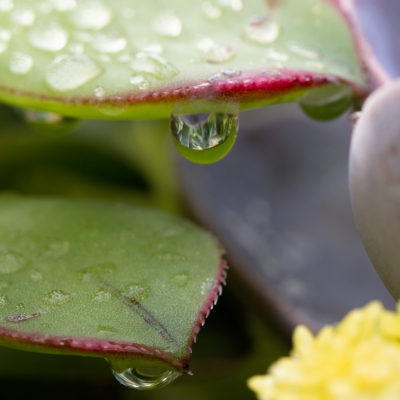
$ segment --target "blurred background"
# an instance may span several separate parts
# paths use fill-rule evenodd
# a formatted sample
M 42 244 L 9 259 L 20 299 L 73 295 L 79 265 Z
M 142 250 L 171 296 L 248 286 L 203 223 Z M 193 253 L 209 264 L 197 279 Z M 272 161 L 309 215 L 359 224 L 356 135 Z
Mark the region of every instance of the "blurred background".
M 348 114 L 330 123 L 317 122 L 305 117 L 295 103 L 241 112 L 237 143 L 225 159 L 213 165 L 195 165 L 182 158 L 173 147 L 167 121 L 145 122 L 120 122 L 59 120 L 53 115 L 24 112 L 6 107 L 0 108 L 0 190 L 18 193 L 114 199 L 143 204 L 188 217 L 215 235 L 224 247 L 230 268 L 227 287 L 194 345 L 191 366 L 194 376 L 184 376 L 164 389 L 143 393 L 124 388 L 113 379 L 107 361 L 80 357 L 42 355 L 0 348 L 0 370 L 1 398 L 114 399 L 253 399 L 255 395 L 246 388 L 246 379 L 257 373 L 264 373 L 269 364 L 290 350 L 290 337 L 295 324 L 304 323 L 316 332 L 323 324 L 336 322 L 352 308 L 364 305 L 372 299 L 381 299 L 389 309 L 395 305 L 370 263 L 362 247 L 352 219 L 347 182 L 347 162 L 351 131 Z

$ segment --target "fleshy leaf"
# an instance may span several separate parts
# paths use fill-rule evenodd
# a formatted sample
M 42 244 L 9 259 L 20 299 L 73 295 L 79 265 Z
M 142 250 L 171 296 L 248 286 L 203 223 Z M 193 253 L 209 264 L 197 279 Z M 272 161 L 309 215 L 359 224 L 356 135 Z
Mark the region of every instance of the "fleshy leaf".
M 352 34 L 348 24 L 333 2 L 325 0 L 219 0 L 195 2 L 189 6 L 184 0 L 142 1 L 117 0 L 110 2 L 104 0 L 52 1 L 35 0 L 15 3 L 11 0 L 0 3 L 0 100 L 18 106 L 50 111 L 76 117 L 119 119 L 128 118 L 160 118 L 169 116 L 176 103 L 196 99 L 229 100 L 241 103 L 241 108 L 292 100 L 303 94 L 307 88 L 337 79 L 349 82 L 360 90 L 365 84 Z
M 224 263 L 220 261 L 220 251 L 211 237 L 181 218 L 144 208 L 135 208 L 118 203 L 105 203 L 93 201 L 32 198 L 23 199 L 13 196 L 3 196 L 0 200 L 0 342 L 4 345 L 35 351 L 85 354 L 116 359 L 132 367 L 143 365 L 157 365 L 181 371 L 187 367 L 192 344 L 206 315 L 216 300 L 224 277 Z

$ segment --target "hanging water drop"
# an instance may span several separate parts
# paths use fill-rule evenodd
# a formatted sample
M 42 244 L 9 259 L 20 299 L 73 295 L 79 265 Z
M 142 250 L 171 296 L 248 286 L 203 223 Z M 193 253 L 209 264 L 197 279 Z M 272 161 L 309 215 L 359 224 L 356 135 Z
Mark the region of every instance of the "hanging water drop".
M 299 101 L 300 106 L 306 115 L 316 120 L 327 121 L 334 119 L 338 117 L 351 107 L 353 99 L 353 93 L 350 86 L 343 84 L 330 84 L 311 89 Z
M 207 164 L 216 162 L 226 156 L 231 149 L 235 141 L 238 128 L 238 111 L 233 109 L 220 112 L 216 111 L 209 113 L 190 114 L 184 113 L 175 113 L 171 115 L 170 126 L 174 143 L 177 149 L 184 157 L 193 162 L 201 164 Z
M 119 372 L 113 369 L 112 371 L 114 376 L 118 382 L 127 387 L 139 390 L 148 390 L 161 388 L 169 384 L 181 375 L 179 372 L 160 368 L 129 368 L 121 372 Z

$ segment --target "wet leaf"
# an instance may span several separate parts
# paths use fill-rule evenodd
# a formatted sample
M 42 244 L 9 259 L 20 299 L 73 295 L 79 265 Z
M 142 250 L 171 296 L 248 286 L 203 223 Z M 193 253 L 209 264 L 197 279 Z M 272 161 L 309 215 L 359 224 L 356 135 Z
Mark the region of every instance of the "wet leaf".
M 0 100 L 11 104 L 78 117 L 119 119 L 130 118 L 160 118 L 169 116 L 176 102 L 197 99 L 207 99 L 240 102 L 242 108 L 296 99 L 310 86 L 320 85 L 337 78 L 350 82 L 359 88 L 365 85 L 351 32 L 345 19 L 332 2 L 324 0 L 284 0 L 267 2 L 263 0 L 207 0 L 195 3 L 189 8 L 184 0 L 117 1 L 90 0 L 14 2 L 10 0 L 0 3 Z
M 206 315 L 216 299 L 224 273 L 219 251 L 212 238 L 181 218 L 144 208 L 135 208 L 121 204 L 79 200 L 65 200 L 3 196 L 0 200 L 0 342 L 4 345 L 42 352 L 69 353 L 84 354 L 121 360 L 133 367 L 149 363 L 181 371 L 187 367 L 192 343 Z

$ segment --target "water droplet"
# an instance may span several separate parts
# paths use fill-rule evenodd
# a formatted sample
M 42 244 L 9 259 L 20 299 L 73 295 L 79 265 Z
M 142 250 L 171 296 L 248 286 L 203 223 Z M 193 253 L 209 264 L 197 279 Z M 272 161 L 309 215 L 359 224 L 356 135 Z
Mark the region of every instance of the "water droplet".
M 243 4 L 242 0 L 218 0 L 218 4 L 222 7 L 231 9 L 234 11 L 241 11 L 243 8 Z
M 277 21 L 266 16 L 261 17 L 253 18 L 251 23 L 244 30 L 243 34 L 245 39 L 260 44 L 268 44 L 272 43 L 278 39 L 280 32 L 280 27 Z
M 268 48 L 265 53 L 267 58 L 271 60 L 280 62 L 284 62 L 289 60 L 289 55 L 273 48 Z
M 9 283 L 5 281 L 0 280 L 0 289 L 5 288 L 9 286 Z
M 44 253 L 44 257 L 58 258 L 68 253 L 70 248 L 70 242 L 68 241 L 60 241 L 58 242 L 53 242 L 48 244 L 47 249 Z
M 164 252 L 157 252 L 155 255 L 160 262 L 171 264 L 175 264 L 186 261 L 184 260 L 186 259 L 182 256 L 178 254 L 170 252 L 162 251 Z
M 32 46 L 36 48 L 41 50 L 54 52 L 63 49 L 67 43 L 68 39 L 67 33 L 62 27 L 57 24 L 53 23 L 47 23 L 46 25 L 42 24 L 36 24 L 29 32 L 29 41 Z
M 314 88 L 305 94 L 299 101 L 301 107 L 305 114 L 314 119 L 324 121 L 335 119 L 348 110 L 352 103 L 353 97 L 352 89 L 348 85 L 342 84 L 331 84 Z
M 211 83 L 216 81 L 228 78 L 232 78 L 237 77 L 241 75 L 241 72 L 236 70 L 224 70 L 222 71 L 217 73 L 208 78 L 208 82 L 212 82 Z
M 206 16 L 208 19 L 215 20 L 221 17 L 221 10 L 218 6 L 208 1 L 204 1 L 201 6 L 201 10 L 204 16 Z
M 179 71 L 174 65 L 170 63 L 162 57 L 155 54 L 141 52 L 136 54 L 136 58 L 132 61 L 130 65 L 133 71 L 138 75 L 149 75 L 157 79 L 168 79 L 172 78 L 177 75 Z
M 117 53 L 121 51 L 125 48 L 127 44 L 127 40 L 116 32 L 111 32 L 107 33 L 99 33 L 93 36 L 92 47 L 96 50 L 100 52 L 113 53 Z
M 11 32 L 5 29 L 0 29 L 0 54 L 4 52 L 8 47 L 8 43 L 11 38 Z
M 180 288 L 182 288 L 186 286 L 189 281 L 189 277 L 188 275 L 184 273 L 180 273 L 173 276 L 171 279 L 172 284 Z
M 157 17 L 154 21 L 152 26 L 154 31 L 162 36 L 171 37 L 176 37 L 180 35 L 182 30 L 182 23 L 180 19 L 171 11 L 166 11 Z
M 78 7 L 74 8 L 70 15 L 71 20 L 78 28 L 95 30 L 99 30 L 103 28 L 109 24 L 112 16 L 111 12 L 107 6 L 102 3 L 98 1 L 92 0 L 84 1 L 80 0 Z
M 214 284 L 214 279 L 210 278 L 206 278 L 204 282 L 202 282 L 200 289 L 201 295 L 206 295 L 212 288 Z
M 35 14 L 33 10 L 29 7 L 19 5 L 12 11 L 11 15 L 11 18 L 13 22 L 19 25 L 24 26 L 31 26 L 33 23 L 35 19 Z
M 30 274 L 31 279 L 34 281 L 38 281 L 42 280 L 43 276 L 42 273 L 36 270 L 32 270 Z
M 50 0 L 51 3 L 54 9 L 60 12 L 63 12 L 71 10 L 75 8 L 77 4 L 76 5 L 76 0 Z
M 80 273 L 80 274 L 83 278 L 102 277 L 103 275 L 111 273 L 117 270 L 117 269 L 116 265 L 110 262 L 105 262 L 99 264 L 93 265 L 83 269 Z
M 20 52 L 13 52 L 9 60 L 9 70 L 13 73 L 19 75 L 23 75 L 28 73 L 32 68 L 34 63 L 32 57 L 27 54 Z
M 97 329 L 97 334 L 107 336 L 112 336 L 118 333 L 118 330 L 114 328 L 105 326 L 98 326 Z
M 16 272 L 21 269 L 26 265 L 27 261 L 22 255 L 14 251 L 8 250 L 2 250 L 0 253 L 0 274 L 7 274 Z
M 17 323 L 29 320 L 35 318 L 39 317 L 42 315 L 39 313 L 34 313 L 30 314 L 24 314 L 10 315 L 6 317 L 6 320 L 9 322 Z
M 72 90 L 84 85 L 99 75 L 102 71 L 101 68 L 88 56 L 84 54 L 80 55 L 60 55 L 53 61 L 48 70 L 46 76 L 46 82 L 49 86 L 51 88 L 56 91 L 67 91 Z
M 64 304 L 70 300 L 71 300 L 72 296 L 72 295 L 61 290 L 53 290 L 45 295 L 44 299 L 48 304 L 55 305 L 60 305 Z
M 149 85 L 149 82 L 144 76 L 140 75 L 132 75 L 130 78 L 130 83 L 136 88 L 140 90 L 144 90 L 148 89 Z
M 163 387 L 167 385 L 173 381 L 181 375 L 179 372 L 172 370 L 168 370 L 156 368 L 129 368 L 122 372 L 118 372 L 113 369 L 113 374 L 119 383 L 130 388 L 141 390 L 146 390 L 157 389 Z
M 134 283 L 126 285 L 121 291 L 121 294 L 126 297 L 131 298 L 138 301 L 141 301 L 148 298 L 149 297 L 150 289 L 148 286 L 140 284 Z
M 13 0 L 0 0 L 0 12 L 8 12 L 12 10 L 14 6 Z
M 5 306 L 8 304 L 8 300 L 6 296 L 0 294 L 0 308 L 6 307 Z
M 320 58 L 320 57 L 319 53 L 314 50 L 311 49 L 298 44 L 293 43 L 289 43 L 288 47 L 293 54 L 300 56 L 307 59 L 316 60 Z
M 95 292 L 93 299 L 93 300 L 97 302 L 105 302 L 111 299 L 112 298 L 112 294 L 110 292 L 100 289 Z
M 238 128 L 238 113 L 235 109 L 228 112 L 218 112 L 195 114 L 183 114 L 175 113 L 171 115 L 170 125 L 174 143 L 177 149 L 184 157 L 193 162 L 204 164 L 213 163 L 223 158 L 231 149 L 235 141 Z
M 16 310 L 19 311 L 23 311 L 25 307 L 24 303 L 18 303 L 16 306 Z
M 104 90 L 105 89 L 101 86 L 97 86 L 94 90 L 94 96 L 98 98 L 103 98 L 105 93 Z
M 158 43 L 151 43 L 144 46 L 141 51 L 157 55 L 163 54 L 162 53 L 164 49 L 162 44 Z
M 225 62 L 233 58 L 235 54 L 231 46 L 221 44 L 217 43 L 212 39 L 207 37 L 200 40 L 197 44 L 197 49 L 202 55 L 206 62 L 213 64 L 217 64 Z

